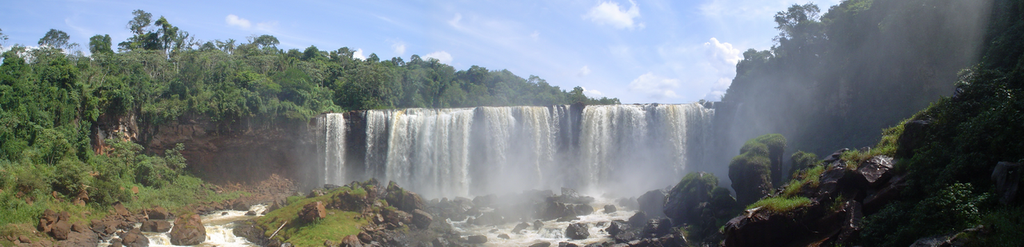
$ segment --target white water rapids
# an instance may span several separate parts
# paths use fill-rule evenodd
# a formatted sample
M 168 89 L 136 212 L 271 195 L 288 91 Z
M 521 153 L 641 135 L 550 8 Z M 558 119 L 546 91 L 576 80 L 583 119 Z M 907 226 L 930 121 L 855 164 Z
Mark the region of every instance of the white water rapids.
M 219 210 L 200 217 L 206 231 L 206 240 L 198 246 L 208 247 L 217 246 L 258 246 L 248 241 L 243 237 L 234 236 L 233 229 L 235 226 L 234 222 L 255 218 L 259 216 L 246 216 L 247 211 L 229 210 Z M 169 231 L 163 233 L 143 232 L 143 234 L 149 241 L 149 246 L 156 247 L 177 246 L 170 243 Z M 249 211 L 254 211 L 259 215 L 267 209 L 266 205 L 259 204 L 251 206 Z M 103 247 L 110 246 L 110 240 L 102 241 L 99 246 Z M 141 223 L 138 223 L 135 228 L 140 227 Z M 173 220 L 171 228 L 173 231 Z M 114 238 L 117 238 L 116 233 Z

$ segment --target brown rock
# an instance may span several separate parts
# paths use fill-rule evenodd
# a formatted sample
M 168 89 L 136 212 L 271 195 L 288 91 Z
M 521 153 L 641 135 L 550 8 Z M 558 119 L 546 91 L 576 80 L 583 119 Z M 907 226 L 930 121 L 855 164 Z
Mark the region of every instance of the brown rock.
M 326 209 L 323 203 L 319 201 L 316 201 L 305 205 L 299 214 L 299 218 L 307 222 L 312 222 L 316 220 L 321 219 L 326 217 Z
M 361 247 L 363 246 L 361 242 L 357 236 L 355 235 L 349 235 L 343 238 L 340 246 L 345 247 Z
M 51 231 L 51 227 L 49 223 L 46 219 L 40 219 L 38 224 L 37 229 L 39 232 L 48 233 Z
M 47 223 L 45 224 L 49 225 L 55 223 L 59 218 L 59 214 L 49 209 L 46 209 L 43 213 L 41 219 L 45 219 Z
M 72 224 L 72 231 L 78 232 L 80 233 L 84 233 L 89 229 L 85 227 L 85 226 L 81 224 L 75 223 L 76 224 Z
M 141 227 L 141 230 L 147 232 L 166 232 L 170 230 L 171 226 L 170 222 L 162 220 L 148 220 L 144 222 Z
M 71 216 L 69 212 L 65 211 L 61 211 L 63 212 L 60 212 L 58 217 L 58 221 L 69 221 Z
M 364 231 L 361 231 L 357 236 L 360 241 L 364 243 L 368 243 L 372 242 L 372 236 L 368 233 Z
M 133 229 L 121 235 L 122 243 L 124 246 L 133 247 L 144 247 L 149 245 L 149 239 L 142 235 L 139 229 Z
M 432 221 L 432 216 L 428 213 L 424 211 L 419 209 L 415 209 L 412 213 L 412 223 L 421 229 L 427 229 L 431 223 Z
M 174 227 L 169 234 L 171 243 L 175 245 L 197 245 L 205 241 L 206 236 L 206 232 L 199 215 L 193 214 L 189 216 L 182 215 L 177 217 L 174 222 Z
M 50 232 L 55 239 L 60 240 L 66 240 L 68 237 L 68 235 L 71 231 L 71 225 L 69 224 L 65 221 L 58 221 L 58 222 L 52 225 L 51 232 Z
M 114 210 L 117 215 L 126 216 L 130 215 L 130 213 L 124 206 L 121 202 L 115 202 L 113 205 Z
M 147 211 L 147 213 L 149 217 L 149 219 L 168 219 L 170 218 L 170 214 L 167 209 L 164 208 L 160 206 L 157 206 Z
M 26 236 L 22 235 L 18 237 L 18 241 L 20 241 L 22 243 L 31 243 L 31 240 Z
M 240 198 L 235 200 L 234 201 L 231 205 L 231 209 L 239 211 L 245 211 L 249 210 L 250 207 Z

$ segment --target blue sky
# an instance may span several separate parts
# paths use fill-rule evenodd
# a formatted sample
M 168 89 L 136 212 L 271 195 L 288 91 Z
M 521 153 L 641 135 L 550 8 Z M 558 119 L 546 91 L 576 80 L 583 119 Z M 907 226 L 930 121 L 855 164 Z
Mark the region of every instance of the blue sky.
M 808 3 L 794 0 L 659 0 L 481 1 L 197 1 L 112 1 L 90 0 L 62 1 L 2 1 L 0 7 L 0 30 L 10 38 L 3 45 L 5 49 L 15 44 L 33 46 L 51 28 L 64 31 L 87 52 L 88 38 L 96 34 L 110 34 L 115 45 L 131 35 L 125 27 L 136 8 L 153 14 L 155 19 L 164 16 L 172 24 L 204 41 L 234 39 L 241 41 L 252 35 L 270 34 L 278 38 L 282 49 L 304 49 L 313 44 L 321 50 L 334 50 L 343 47 L 360 50 L 363 57 L 375 52 L 382 59 L 401 57 L 408 61 L 412 54 L 436 58 L 461 70 L 477 65 L 493 70 L 507 69 L 520 76 L 536 75 L 566 90 L 581 85 L 591 97 L 617 97 L 624 103 L 686 103 L 702 99 L 718 100 L 735 75 L 735 63 L 742 58 L 742 51 L 752 48 L 761 50 L 770 48 L 775 34 L 773 15 L 791 5 Z M 841 0 L 814 1 L 824 11 Z

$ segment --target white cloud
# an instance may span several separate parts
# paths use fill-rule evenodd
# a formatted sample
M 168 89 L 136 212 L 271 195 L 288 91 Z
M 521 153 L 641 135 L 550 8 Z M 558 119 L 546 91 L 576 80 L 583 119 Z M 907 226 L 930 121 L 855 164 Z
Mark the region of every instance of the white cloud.
M 531 33 L 530 36 L 533 40 L 538 40 L 539 38 L 540 33 L 537 31 L 535 31 Z
M 363 54 L 363 50 L 362 49 L 358 49 L 354 52 L 353 53 L 353 58 L 359 59 L 360 60 L 366 60 L 366 56 Z
M 228 26 L 235 26 L 244 30 L 249 30 L 254 26 L 252 21 L 238 16 L 233 14 L 230 14 L 225 17 L 225 21 Z M 266 22 L 260 22 L 255 24 L 255 29 L 257 30 L 269 32 L 273 30 L 279 23 L 276 21 L 268 21 Z
M 586 96 L 595 98 L 598 97 L 603 97 L 604 95 L 603 93 L 597 90 L 591 89 L 586 89 L 586 88 L 581 86 L 583 89 Z
M 645 27 L 643 23 L 637 23 L 634 19 L 640 17 L 639 9 L 635 1 L 630 0 L 631 6 L 628 10 L 622 8 L 618 3 L 608 2 L 602 2 L 593 8 L 583 17 L 599 24 L 607 24 L 619 29 L 632 29 L 638 26 L 641 28 Z
M 729 87 L 736 74 L 735 69 L 737 64 L 742 58 L 741 51 L 729 43 L 719 41 L 713 37 L 708 42 L 704 43 L 706 63 L 715 71 L 714 78 L 710 86 L 711 91 L 705 96 L 704 100 L 718 101 Z
M 233 14 L 229 14 L 225 19 L 226 23 L 230 26 L 237 26 L 243 29 L 248 29 L 251 27 L 251 23 L 249 20 L 242 18 L 238 17 L 238 16 Z
M 631 91 L 638 92 L 650 97 L 655 100 L 665 98 L 676 98 L 680 97 L 676 94 L 675 90 L 679 88 L 680 83 L 678 79 L 673 79 L 657 76 L 650 72 L 640 76 L 632 81 L 628 86 Z
M 437 51 L 425 55 L 424 58 L 431 58 L 436 59 L 440 62 L 446 64 L 450 64 L 453 58 L 452 57 L 448 52 L 442 51 Z
M 461 14 L 457 13 L 456 13 L 453 19 L 449 20 L 448 23 L 450 25 L 457 28 L 461 28 L 460 27 L 459 23 L 462 17 Z
M 591 70 L 587 67 L 589 66 L 582 66 L 584 67 L 580 68 L 577 74 L 577 76 L 582 77 L 589 75 L 591 72 Z
M 404 43 L 398 42 L 394 42 L 396 43 L 392 44 L 393 51 L 400 56 L 404 54 L 406 50 L 406 47 Z

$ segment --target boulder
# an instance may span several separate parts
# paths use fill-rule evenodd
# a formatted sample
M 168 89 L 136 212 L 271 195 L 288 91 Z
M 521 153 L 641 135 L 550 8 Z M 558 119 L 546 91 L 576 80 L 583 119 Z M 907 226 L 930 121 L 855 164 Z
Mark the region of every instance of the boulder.
M 904 124 L 902 132 L 897 141 L 898 145 L 895 158 L 911 158 L 913 155 L 915 150 L 927 144 L 926 140 L 928 129 L 931 124 L 931 120 L 913 120 Z
M 533 230 L 540 230 L 544 226 L 543 222 L 539 220 L 535 220 L 533 223 Z
M 616 235 L 622 232 L 627 231 L 631 228 L 630 227 L 629 224 L 624 221 L 617 220 L 616 221 L 612 221 L 609 225 L 605 230 L 610 235 L 614 237 Z
M 470 244 L 483 244 L 487 242 L 487 237 L 483 235 L 474 235 L 466 237 L 468 238 L 466 242 Z
M 317 201 L 306 204 L 299 213 L 299 218 L 306 222 L 312 222 L 326 217 L 327 213 L 326 209 L 323 203 L 324 202 Z
M 617 211 L 616 207 L 613 205 L 609 204 L 604 206 L 604 213 L 608 214 L 613 213 Z
M 85 226 L 81 224 L 75 223 L 76 224 L 72 224 L 72 231 L 76 232 L 83 233 L 87 232 L 89 229 Z
M 718 180 L 714 175 L 703 172 L 688 173 L 681 181 L 670 190 L 664 206 L 664 214 L 677 224 L 694 224 L 699 223 L 699 219 L 702 212 L 698 206 L 702 203 L 711 201 L 712 195 L 712 191 L 718 186 Z
M 530 227 L 530 224 L 525 222 L 521 222 L 514 227 L 512 231 L 514 233 L 519 234 L 524 230 L 529 227 Z
M 241 211 L 245 211 L 249 210 L 250 207 L 242 198 L 238 198 L 231 203 L 231 208 L 232 210 Z
M 368 243 L 372 242 L 372 236 L 368 233 L 365 231 L 361 231 L 361 232 L 357 234 L 357 238 L 362 242 L 364 243 Z
M 1017 192 L 1020 178 L 1020 173 L 1022 169 L 1021 164 L 1008 162 L 998 162 L 992 173 L 991 178 L 995 184 L 996 194 L 1002 204 L 1008 204 L 1014 200 Z
M 388 203 L 390 205 L 394 206 L 399 209 L 407 212 L 411 212 L 415 209 L 426 210 L 426 206 L 422 198 L 417 194 L 413 192 L 402 189 L 393 181 L 391 181 L 386 189 L 387 193 L 385 199 Z
M 132 229 L 131 231 L 125 232 L 120 235 L 121 239 L 121 245 L 129 247 L 142 247 L 149 246 L 149 239 L 142 235 L 139 229 Z
M 149 219 L 164 219 L 162 220 L 170 219 L 170 214 L 167 209 L 164 208 L 160 206 L 158 206 L 146 211 L 149 217 Z
M 536 242 L 531 244 L 527 247 L 547 247 L 551 246 L 551 243 L 547 242 Z
M 629 218 L 627 222 L 632 226 L 635 227 L 641 227 L 645 226 L 649 218 L 646 213 L 645 214 L 643 211 L 639 211 Z
M 247 216 L 255 216 L 258 214 L 255 211 L 251 210 L 248 211 L 244 214 Z
M 349 235 L 345 237 L 344 237 L 341 242 L 341 247 L 361 247 L 363 246 L 359 238 L 355 235 Z
M 258 245 L 266 245 L 267 237 L 264 232 L 261 228 L 256 226 L 254 222 L 250 221 L 246 221 L 238 225 L 231 230 L 235 236 L 242 237 L 246 238 L 248 241 Z
M 115 202 L 112 206 L 114 210 L 114 213 L 121 216 L 126 216 L 130 215 L 130 213 L 124 206 L 121 202 Z
M 661 217 L 665 217 L 664 211 L 665 197 L 665 193 L 661 190 L 653 190 L 647 192 L 638 198 L 637 197 L 637 201 L 639 206 L 639 211 L 643 212 L 647 215 L 654 218 Z
M 769 193 L 773 189 L 771 174 L 772 162 L 768 157 L 768 149 L 766 145 L 755 143 L 749 141 L 743 147 L 741 155 L 734 157 L 730 163 L 729 168 L 729 177 L 732 182 L 731 186 L 735 192 L 738 203 L 742 205 L 748 205 L 755 202 Z
M 68 239 L 68 236 L 71 232 L 71 225 L 66 221 L 58 221 L 56 224 L 52 224 L 50 233 L 55 239 L 60 240 L 64 240 Z
M 659 219 L 650 219 L 644 227 L 642 231 L 642 236 L 646 238 L 657 238 L 671 233 L 672 229 L 672 224 L 671 219 L 661 218 Z
M 175 245 L 197 245 L 205 241 L 206 237 L 206 230 L 202 223 L 199 215 L 195 214 L 183 215 L 177 217 L 174 222 L 174 226 L 169 235 L 171 243 Z
M 588 238 L 590 236 L 588 228 L 586 224 L 580 223 L 574 223 L 568 225 L 565 231 L 565 237 L 575 240 L 579 240 Z
M 573 207 L 573 211 L 575 212 L 575 215 L 588 215 L 593 213 L 594 212 L 594 208 L 589 205 L 583 204 L 578 204 Z
M 171 226 L 170 222 L 163 220 L 148 220 L 144 222 L 141 227 L 141 230 L 145 232 L 166 232 L 170 230 Z
M 868 188 L 877 189 L 884 185 L 892 176 L 893 163 L 893 159 L 894 158 L 882 155 L 872 157 L 859 165 L 857 172 L 863 176 L 864 181 L 866 181 Z
M 482 214 L 474 220 L 474 224 L 483 226 L 490 225 L 497 225 L 502 224 L 505 222 L 502 216 L 495 212 L 487 212 Z
M 433 218 L 430 214 L 424 211 L 419 209 L 415 209 L 412 213 L 412 223 L 421 229 L 427 229 L 432 222 Z
M 540 203 L 538 206 L 535 216 L 541 219 L 548 220 L 555 219 L 567 216 L 575 216 L 575 210 L 571 205 L 560 202 L 552 198 Z
M 497 236 L 500 239 L 510 239 L 510 236 L 507 234 L 502 233 Z

